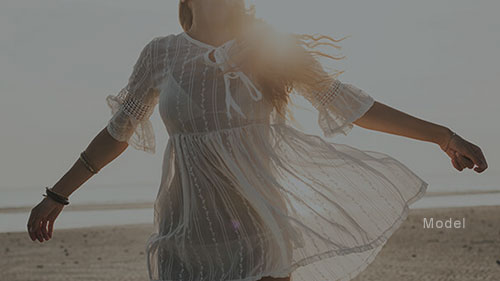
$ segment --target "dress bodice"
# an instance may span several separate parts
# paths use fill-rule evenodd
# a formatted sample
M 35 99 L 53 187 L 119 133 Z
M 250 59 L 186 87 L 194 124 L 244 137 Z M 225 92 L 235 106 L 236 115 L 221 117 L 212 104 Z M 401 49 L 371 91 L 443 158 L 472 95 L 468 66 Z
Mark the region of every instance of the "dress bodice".
M 248 76 L 241 72 L 231 72 L 224 74 L 225 56 L 233 40 L 218 47 L 213 47 L 189 37 L 185 32 L 166 40 L 173 40 L 167 44 L 169 63 L 162 82 L 159 86 L 159 111 L 169 135 L 177 133 L 199 133 L 248 125 L 254 123 L 268 123 L 273 108 Z M 213 50 L 215 62 L 208 56 Z

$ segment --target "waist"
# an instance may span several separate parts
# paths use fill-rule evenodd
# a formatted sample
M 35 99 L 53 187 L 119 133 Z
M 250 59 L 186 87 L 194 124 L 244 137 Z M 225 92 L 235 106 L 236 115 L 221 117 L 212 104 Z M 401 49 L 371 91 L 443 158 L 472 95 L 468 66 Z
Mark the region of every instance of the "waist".
M 206 136 L 210 135 L 221 134 L 236 133 L 251 129 L 262 129 L 269 128 L 276 125 L 281 125 L 279 124 L 271 124 L 268 122 L 257 122 L 253 123 L 237 126 L 218 128 L 220 129 L 212 129 L 203 131 L 187 132 L 179 132 L 169 133 L 169 136 L 175 137 L 190 136 Z

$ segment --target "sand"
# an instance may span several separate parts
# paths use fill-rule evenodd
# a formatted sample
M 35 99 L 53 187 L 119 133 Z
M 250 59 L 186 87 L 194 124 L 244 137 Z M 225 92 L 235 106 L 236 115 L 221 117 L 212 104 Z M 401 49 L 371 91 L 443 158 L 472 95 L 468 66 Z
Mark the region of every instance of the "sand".
M 389 240 L 374 262 L 354 280 L 359 281 L 443 280 L 457 281 L 482 280 L 500 281 L 500 206 L 489 207 L 426 209 L 411 210 L 409 217 Z M 31 241 L 26 232 L 14 232 L 0 233 L 0 281 L 82 280 L 118 280 L 122 281 L 131 280 L 137 281 L 148 280 L 146 264 L 145 243 L 152 230 L 152 225 L 145 224 L 97 227 L 69 229 L 55 229 L 52 239 L 43 243 Z M 423 217 L 446 220 L 450 217 L 462 221 L 465 217 L 465 228 L 449 229 L 423 229 Z

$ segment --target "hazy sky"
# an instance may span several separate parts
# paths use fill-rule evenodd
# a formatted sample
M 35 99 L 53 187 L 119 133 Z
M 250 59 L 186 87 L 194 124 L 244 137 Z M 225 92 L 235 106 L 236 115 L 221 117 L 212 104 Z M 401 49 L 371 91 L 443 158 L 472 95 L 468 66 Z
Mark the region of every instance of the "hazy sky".
M 407 165 L 430 184 L 429 189 L 461 183 L 471 187 L 496 186 L 499 178 L 493 175 L 499 171 L 500 141 L 500 100 L 498 86 L 500 78 L 500 1 L 429 0 L 413 1 L 389 0 L 370 1 L 292 0 L 255 0 L 259 14 L 279 29 L 301 33 L 323 33 L 338 38 L 352 36 L 340 43 L 343 49 L 336 53 L 348 57 L 334 66 L 345 71 L 338 79 L 358 86 L 379 101 L 420 118 L 447 126 L 483 149 L 490 167 L 484 174 L 477 174 L 469 170 L 461 172 L 454 170 L 446 155 L 436 145 L 355 127 L 349 136 L 341 136 L 329 140 L 349 144 L 359 148 L 387 153 Z M 104 127 L 111 116 L 105 101 L 106 95 L 117 93 L 125 84 L 142 47 L 154 37 L 182 32 L 177 17 L 177 1 L 85 0 L 60 1 L 8 0 L 2 2 L 0 13 L 0 90 L 2 99 L 0 103 L 0 125 L 2 132 L 0 151 L 0 187 L 34 187 L 43 192 L 43 186 L 54 184 L 72 164 L 95 135 Z M 157 152 L 153 156 L 130 148 L 86 184 L 92 185 L 111 184 L 159 184 L 162 155 L 168 138 L 156 108 L 152 120 L 157 134 Z M 311 130 L 319 134 L 319 127 Z

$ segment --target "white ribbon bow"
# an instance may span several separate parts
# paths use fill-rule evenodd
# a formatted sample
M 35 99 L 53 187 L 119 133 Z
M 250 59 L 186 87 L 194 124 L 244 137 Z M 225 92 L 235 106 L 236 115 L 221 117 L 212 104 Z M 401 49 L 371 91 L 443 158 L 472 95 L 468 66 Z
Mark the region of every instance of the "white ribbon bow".
M 230 90 L 230 79 L 240 78 L 241 80 L 248 90 L 252 98 L 256 101 L 262 100 L 262 94 L 253 83 L 246 74 L 240 71 L 234 72 L 228 72 L 224 74 L 226 108 L 226 112 L 228 119 L 232 119 L 230 109 L 232 107 L 241 115 L 246 118 L 245 114 L 241 110 L 239 106 L 232 97 Z M 223 72 L 227 69 L 229 62 L 229 50 L 235 42 L 234 39 L 214 49 L 214 55 L 216 64 L 220 67 Z M 231 67 L 235 67 L 236 65 L 230 64 Z M 209 50 L 207 56 L 211 51 L 213 50 Z

